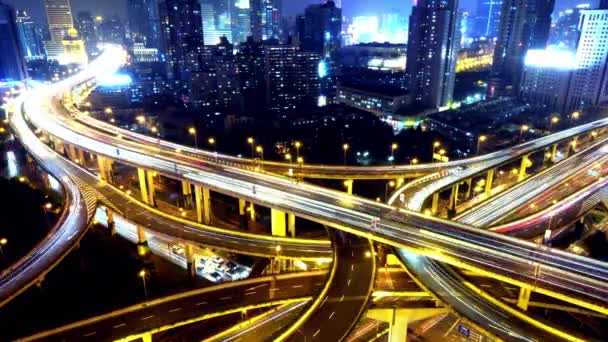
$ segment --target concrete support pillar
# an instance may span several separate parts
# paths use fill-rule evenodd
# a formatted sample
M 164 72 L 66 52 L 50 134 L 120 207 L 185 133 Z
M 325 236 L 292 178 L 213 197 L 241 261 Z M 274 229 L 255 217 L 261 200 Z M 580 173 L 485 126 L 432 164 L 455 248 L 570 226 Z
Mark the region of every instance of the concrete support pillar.
M 371 309 L 366 312 L 366 317 L 387 322 L 388 322 L 390 327 L 388 341 L 391 342 L 402 342 L 407 340 L 407 331 L 409 323 L 432 317 L 441 314 L 449 312 L 448 308 L 431 308 L 405 309 L 391 308 L 389 309 Z
M 112 183 L 113 181 L 113 163 L 114 163 L 111 159 L 105 158 L 105 167 L 106 177 L 107 177 L 106 181 Z
M 68 147 L 68 154 L 70 159 L 75 162 L 78 160 L 78 155 L 75 146 L 71 144 L 69 144 Z
M 286 216 L 285 212 L 275 209 L 271 209 L 271 230 L 273 236 L 279 236 L 284 237 L 287 235 Z
M 518 296 L 517 306 L 521 309 L 525 311 L 527 310 L 531 294 L 531 289 L 522 287 L 523 288 L 520 288 L 519 298 Z
M 150 171 L 146 171 L 146 181 L 148 188 L 148 203 L 152 206 L 156 206 L 155 195 L 154 174 L 154 173 Z
M 195 260 L 193 250 L 193 245 L 187 242 L 186 247 L 186 252 L 187 268 L 188 274 L 191 278 L 195 276 Z
M 102 180 L 109 181 L 107 178 L 106 164 L 105 159 L 103 156 L 97 155 L 97 160 L 99 172 L 99 178 Z
M 114 214 L 112 210 L 108 208 L 105 209 L 105 210 L 107 221 L 107 225 L 111 236 L 114 236 L 116 233 L 114 217 Z
M 438 209 L 439 196 L 439 192 L 437 192 L 433 194 L 432 201 L 431 212 L 434 216 L 437 213 Z
M 255 222 L 256 216 L 254 203 L 252 201 L 249 206 L 250 221 Z
M 290 237 L 295 237 L 296 233 L 295 215 L 291 214 L 288 214 L 287 219 L 287 230 L 289 233 Z
M 60 139 L 55 138 L 53 139 L 52 139 L 54 147 L 56 152 L 62 155 L 64 155 L 64 151 L 65 151 L 63 143 L 59 140 Z
M 194 190 L 195 197 L 197 220 L 199 223 L 203 223 L 207 225 L 211 224 L 210 197 L 210 193 L 209 188 L 200 186 L 201 185 L 195 185 L 195 192 Z
M 553 163 L 555 162 L 557 153 L 558 144 L 557 143 L 552 145 L 551 150 L 550 162 Z
M 518 182 L 522 181 L 526 176 L 526 172 L 527 168 L 531 166 L 532 164 L 531 160 L 529 159 L 529 155 L 524 155 L 521 162 L 518 175 Z
M 344 181 L 344 185 L 346 188 L 346 192 L 350 195 L 351 195 L 353 194 L 353 190 L 354 180 L 346 180 Z
M 570 156 L 576 153 L 578 142 L 578 137 L 574 137 L 570 142 L 568 146 L 568 156 Z
M 142 342 L 152 342 L 152 334 L 150 333 L 145 333 L 141 336 Z
M 492 188 L 494 176 L 495 174 L 495 169 L 493 168 L 488 171 L 485 183 L 485 189 L 484 194 L 487 199 L 490 196 Z
M 137 244 L 138 253 L 141 257 L 147 255 L 148 249 L 147 239 L 145 231 L 143 227 L 139 225 L 137 225 L 138 246 Z
M 147 204 L 151 204 L 149 201 L 149 197 L 148 193 L 146 177 L 146 170 L 142 168 L 137 168 L 138 174 L 138 178 L 141 196 L 141 200 L 145 203 Z
M 186 207 L 191 205 L 192 197 L 191 199 L 192 192 L 192 188 L 190 183 L 186 181 L 182 181 L 181 183 L 182 187 L 182 193 L 185 197 L 185 202 L 187 202 L 183 205 Z
M 469 200 L 471 196 L 472 188 L 472 178 L 469 178 L 465 180 L 466 186 L 467 184 L 467 189 L 466 196 L 465 200 Z
M 81 149 L 77 149 L 78 158 L 79 162 L 81 165 L 85 165 L 86 161 L 84 153 L 85 152 Z
M 247 229 L 247 225 L 246 206 L 247 204 L 245 200 L 241 199 L 238 199 L 239 219 L 240 223 L 240 227 L 243 229 Z
M 455 209 L 457 205 L 459 190 L 459 184 L 454 184 L 451 189 L 450 200 L 450 202 L 448 208 L 450 210 L 455 210 Z

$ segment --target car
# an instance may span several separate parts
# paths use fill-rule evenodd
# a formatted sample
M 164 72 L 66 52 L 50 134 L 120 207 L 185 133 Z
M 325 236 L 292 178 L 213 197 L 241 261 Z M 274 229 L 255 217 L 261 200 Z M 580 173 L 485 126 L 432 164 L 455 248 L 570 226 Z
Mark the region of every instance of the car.
M 213 272 L 209 273 L 205 273 L 203 276 L 207 279 L 213 282 L 219 282 L 223 280 L 223 279 L 222 275 L 217 272 Z

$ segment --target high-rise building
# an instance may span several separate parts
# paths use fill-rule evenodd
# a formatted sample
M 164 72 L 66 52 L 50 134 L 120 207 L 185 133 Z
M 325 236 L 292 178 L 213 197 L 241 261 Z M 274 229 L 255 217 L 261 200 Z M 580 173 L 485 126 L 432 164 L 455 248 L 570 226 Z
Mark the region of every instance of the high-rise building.
M 590 5 L 588 4 L 581 4 L 583 5 L 578 5 L 574 8 L 559 12 L 554 26 L 550 31 L 550 35 L 548 43 L 550 45 L 559 45 L 565 48 L 575 50 L 578 42 L 579 33 L 578 29 L 580 18 L 580 12 L 585 9 L 589 9 Z
M 99 25 L 99 30 L 102 41 L 106 43 L 119 44 L 125 44 L 126 34 L 125 26 L 121 20 L 118 16 L 113 16 L 109 18 L 104 18 Z
M 201 12 L 201 8 L 198 0 L 164 0 L 159 5 L 159 11 L 160 15 L 163 40 L 163 47 L 169 67 L 169 76 L 178 79 L 185 79 L 190 71 L 186 64 L 187 54 L 194 52 L 199 52 L 203 44 L 203 38 Z
M 500 25 L 490 80 L 488 84 L 488 95 L 492 97 L 503 95 L 517 94 L 520 80 L 522 75 L 525 55 L 529 49 L 544 49 L 547 44 L 551 22 L 551 17 L 555 0 L 504 0 L 501 10 Z
M 19 34 L 17 29 L 14 9 L 0 0 L 0 80 L 21 80 L 26 78 L 27 74 L 24 57 L 21 45 L 19 41 Z
M 268 109 L 283 118 L 288 114 L 317 104 L 320 96 L 320 83 L 318 69 L 320 59 L 318 53 L 301 51 L 298 47 L 287 45 L 267 45 L 264 52 L 265 58 L 266 97 Z
M 500 17 L 503 0 L 483 0 L 478 3 L 476 14 L 474 20 L 475 22 L 473 35 L 475 36 L 492 38 L 497 37 L 500 23 Z
M 458 0 L 420 0 L 413 8 L 410 18 L 408 42 L 407 63 L 406 71 L 410 76 L 410 95 L 412 104 L 426 108 L 438 108 L 446 106 L 451 102 L 454 88 L 456 59 L 460 40 L 460 28 L 458 24 Z
M 566 101 L 566 111 L 573 111 L 587 106 L 599 104 L 608 101 L 608 9 L 606 10 L 587 10 L 581 11 L 581 18 L 579 27 L 580 35 L 576 52 L 575 64 Z
M 305 11 L 303 27 L 304 33 L 300 32 L 299 35 L 304 50 L 317 52 L 320 56 L 329 57 L 335 54 L 340 47 L 340 35 L 342 27 L 341 9 L 336 7 L 334 1 L 328 0 L 326 3 L 322 4 L 308 6 Z
M 99 41 L 99 35 L 95 21 L 91 13 L 87 11 L 83 11 L 78 13 L 77 17 L 76 24 L 78 31 L 84 42 L 86 51 L 90 54 L 94 54 L 97 49 L 97 45 Z
M 73 28 L 73 20 L 70 2 L 70 0 L 45 0 L 45 5 L 49 29 L 50 41 L 45 42 L 45 47 L 48 60 L 49 59 L 58 60 L 63 55 L 64 51 L 62 43 L 63 38 L 67 35 L 69 30 Z
M 251 15 L 250 0 L 232 0 L 233 4 L 232 9 L 232 33 L 233 43 L 241 43 L 246 41 L 247 37 L 251 35 Z
M 237 75 L 240 92 L 242 96 L 242 112 L 251 115 L 265 107 L 265 80 L 264 71 L 265 67 L 264 48 L 261 42 L 255 42 L 252 37 L 248 37 L 246 41 L 239 46 L 239 50 L 236 56 Z
M 148 48 L 160 49 L 160 21 L 157 0 L 127 0 L 127 7 L 129 30 L 129 34 L 131 42 L 143 43 Z
M 281 39 L 282 0 L 250 0 L 251 26 L 251 33 L 256 41 L 259 41 L 271 39 Z
M 226 37 L 231 43 L 233 40 L 232 13 L 233 13 L 231 4 L 233 0 L 201 0 L 201 11 L 203 27 L 203 33 L 205 45 L 216 45 L 220 43 L 220 37 Z
M 26 58 L 44 58 L 44 47 L 42 37 L 35 23 L 27 13 L 27 12 L 21 10 L 17 12 L 16 23 L 22 50 Z

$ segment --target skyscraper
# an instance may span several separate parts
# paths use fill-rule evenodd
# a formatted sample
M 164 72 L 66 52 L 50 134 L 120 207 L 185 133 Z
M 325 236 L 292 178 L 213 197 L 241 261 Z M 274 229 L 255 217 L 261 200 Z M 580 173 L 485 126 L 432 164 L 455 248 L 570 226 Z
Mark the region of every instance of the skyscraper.
M 127 5 L 130 36 L 132 42 L 144 43 L 144 46 L 150 48 L 160 48 L 160 20 L 158 10 L 158 5 L 156 0 L 128 0 Z
M 232 23 L 232 12 L 231 7 L 232 0 L 201 0 L 201 11 L 203 27 L 203 33 L 205 45 L 216 45 L 220 43 L 220 37 L 226 37 L 231 42 L 233 41 L 232 32 L 233 34 Z
M 17 12 L 16 21 L 17 28 L 22 49 L 26 58 L 39 58 L 44 56 L 44 48 L 41 36 L 35 23 L 27 13 L 27 12 L 21 10 Z
M 84 42 L 86 50 L 90 54 L 96 50 L 96 47 L 99 40 L 99 36 L 95 22 L 90 12 L 86 11 L 82 12 L 79 12 L 77 16 L 76 24 L 78 31 Z
M 341 9 L 336 7 L 334 1 L 328 0 L 325 4 L 311 5 L 306 8 L 305 13 L 303 27 L 304 32 L 300 34 L 300 39 L 304 50 L 316 52 L 323 57 L 329 57 L 335 54 L 340 47 L 341 38 L 340 35 L 342 27 Z
M 492 37 L 492 38 L 497 36 L 500 23 L 500 17 L 503 0 L 481 0 L 478 4 L 475 20 L 475 30 L 474 34 L 479 36 Z
M 70 0 L 45 0 L 45 5 L 51 41 L 45 42 L 45 47 L 47 55 L 47 58 L 58 60 L 64 53 L 62 42 L 63 38 L 67 35 L 68 31 L 73 28 L 73 20 L 70 2 Z
M 246 41 L 247 37 L 251 35 L 251 15 L 250 0 L 232 0 L 233 4 L 232 9 L 232 34 L 234 43 L 241 43 Z
M 270 39 L 281 39 L 281 25 L 282 7 L 281 0 L 250 0 L 251 18 L 251 33 L 256 41 L 260 41 Z
M 569 89 L 568 96 L 566 100 L 566 111 L 572 111 L 580 109 L 586 106 L 595 105 L 603 102 L 608 101 L 608 9 L 606 10 L 587 10 L 581 11 L 581 18 L 579 27 L 580 35 L 576 52 L 575 63 Z
M 519 84 L 523 69 L 524 58 L 528 49 L 544 49 L 547 43 L 551 21 L 551 14 L 553 10 L 555 0 L 504 0 L 502 6 L 499 32 L 490 79 L 488 83 L 488 96 L 510 95 L 518 93 Z
M 199 51 L 203 45 L 203 36 L 200 3 L 196 0 L 164 0 L 159 5 L 159 11 L 160 15 L 163 40 L 163 49 L 166 54 L 166 58 L 169 65 L 169 73 L 171 77 L 181 79 L 187 77 L 188 69 L 186 63 L 188 53 Z
M 25 63 L 21 45 L 19 41 L 19 35 L 17 29 L 14 9 L 0 0 L 0 80 L 8 79 L 9 80 L 23 80 L 27 75 Z
M 420 0 L 413 8 L 410 18 L 406 70 L 410 76 L 410 103 L 427 108 L 437 108 L 446 106 L 452 99 L 455 77 L 455 70 L 457 51 L 459 47 L 460 33 L 458 22 L 458 0 Z

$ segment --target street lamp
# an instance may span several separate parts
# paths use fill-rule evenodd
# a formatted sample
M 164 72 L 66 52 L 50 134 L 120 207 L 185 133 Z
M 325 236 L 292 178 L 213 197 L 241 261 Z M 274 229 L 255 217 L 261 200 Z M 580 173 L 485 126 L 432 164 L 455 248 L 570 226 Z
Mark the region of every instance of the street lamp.
M 303 157 L 297 157 L 297 163 L 300 164 L 300 168 L 303 169 L 304 160 Z
M 559 121 L 559 117 L 555 116 L 553 116 L 550 121 L 550 125 L 549 130 L 551 131 L 553 127 L 553 125 L 557 124 Z
M 141 277 L 143 283 L 144 293 L 145 298 L 147 298 L 147 294 L 146 277 L 147 273 L 145 269 L 142 269 L 138 274 L 139 277 Z
M 139 115 L 135 118 L 136 120 L 139 124 L 144 124 L 146 120 L 145 116 L 143 115 Z
M 476 155 L 480 154 L 479 153 L 480 148 L 480 144 L 486 141 L 487 140 L 487 136 L 483 135 L 480 135 L 478 138 L 476 151 Z
M 292 161 L 292 157 L 290 153 L 286 153 L 288 154 L 285 154 L 285 159 L 289 161 L 290 166 L 291 168 Z
M 398 148 L 398 144 L 397 143 L 393 143 L 391 146 L 391 162 L 394 166 L 394 153 L 397 148 Z
M 530 129 L 529 125 L 527 125 L 523 124 L 525 125 L 521 125 L 520 130 L 519 141 L 521 141 L 523 136 L 523 133 L 526 132 Z
M 111 107 L 107 107 L 104 109 L 104 113 L 109 115 L 113 114 L 113 111 Z
M 263 147 L 259 145 L 256 148 L 256 150 L 258 153 L 260 157 L 260 166 L 261 166 L 264 159 L 263 154 Z
M 295 141 L 294 145 L 296 149 L 296 158 L 299 158 L 299 150 L 302 145 L 299 141 Z
M 195 146 L 198 150 L 197 134 L 197 131 L 195 127 L 189 127 L 188 129 L 188 133 L 194 137 Z
M 432 158 L 433 163 L 435 160 L 434 156 L 436 152 L 436 149 L 440 147 L 441 145 L 442 144 L 438 141 L 436 141 L 433 143 Z
M 571 122 L 574 123 L 574 121 L 578 120 L 580 116 L 580 112 L 576 111 L 571 114 Z
M 342 145 L 343 151 L 343 164 L 346 165 L 347 151 L 349 148 L 349 144 L 346 143 Z
M 410 161 L 410 165 L 415 165 L 419 163 L 419 160 L 418 159 L 414 157 L 414 159 L 413 157 Z
M 389 185 L 391 188 L 395 187 L 396 184 L 395 181 L 389 181 L 385 186 L 385 203 L 388 199 L 388 191 Z
M 247 143 L 251 145 L 251 158 L 254 158 L 254 150 L 255 148 L 254 143 L 255 141 L 253 137 L 248 137 L 247 139 Z
M 5 238 L 0 238 L 0 254 L 3 260 L 4 260 L 4 256 L 3 247 L 4 246 L 8 243 L 8 240 Z

